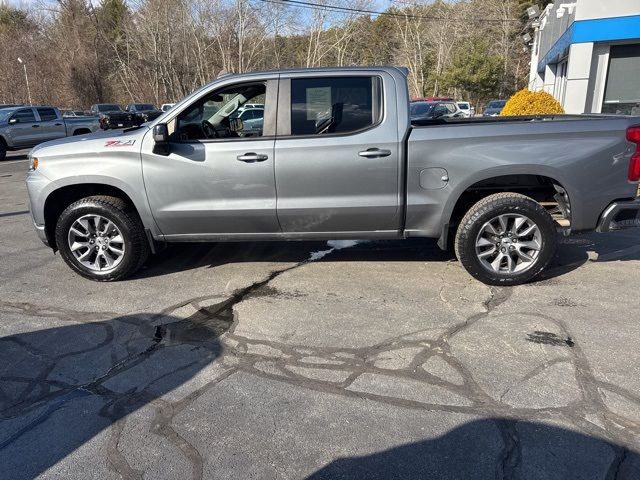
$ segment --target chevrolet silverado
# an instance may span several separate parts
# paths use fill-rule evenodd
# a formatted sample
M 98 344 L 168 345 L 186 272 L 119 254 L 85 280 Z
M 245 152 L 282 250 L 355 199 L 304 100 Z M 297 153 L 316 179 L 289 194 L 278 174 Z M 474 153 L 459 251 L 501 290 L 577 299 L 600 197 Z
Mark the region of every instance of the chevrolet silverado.
M 453 245 L 458 258 L 469 273 L 486 284 L 513 285 L 529 281 L 543 271 L 554 255 L 558 232 L 602 231 L 639 225 L 640 117 L 556 116 L 490 118 L 436 118 L 411 122 L 405 69 L 393 67 L 350 67 L 286 70 L 223 76 L 193 93 L 157 119 L 140 127 L 51 142 L 33 148 L 27 183 L 33 220 L 38 234 L 77 273 L 93 280 L 120 280 L 132 274 L 166 242 L 209 241 L 435 238 L 443 249 Z M 248 103 L 265 104 L 262 127 L 245 137 L 241 120 L 234 114 Z

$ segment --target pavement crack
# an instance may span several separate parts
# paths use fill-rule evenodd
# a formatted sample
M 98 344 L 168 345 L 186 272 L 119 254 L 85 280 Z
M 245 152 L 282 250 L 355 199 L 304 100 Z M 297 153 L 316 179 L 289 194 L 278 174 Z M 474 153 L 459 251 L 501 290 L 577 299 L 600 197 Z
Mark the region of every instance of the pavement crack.
M 628 457 L 629 451 L 627 448 L 622 447 L 617 449 L 615 457 L 610 466 L 606 475 L 605 480 L 624 480 L 624 474 L 622 470 L 622 466 Z
M 517 479 L 517 469 L 520 463 L 522 455 L 520 439 L 516 427 L 516 421 L 503 419 L 495 419 L 496 425 L 500 431 L 504 447 L 498 459 L 496 477 L 505 480 Z

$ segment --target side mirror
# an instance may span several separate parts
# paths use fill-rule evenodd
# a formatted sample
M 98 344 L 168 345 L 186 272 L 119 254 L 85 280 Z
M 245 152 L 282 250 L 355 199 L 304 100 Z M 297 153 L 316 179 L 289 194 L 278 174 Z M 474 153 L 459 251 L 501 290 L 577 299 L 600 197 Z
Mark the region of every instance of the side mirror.
M 13 118 L 9 119 L 8 123 L 10 124 L 14 124 L 18 123 L 18 119 L 16 118 Z
M 154 147 L 153 152 L 157 154 L 164 155 L 169 155 L 169 138 L 168 129 L 166 124 L 161 123 L 154 126 L 153 131 L 153 139 L 155 144 Z

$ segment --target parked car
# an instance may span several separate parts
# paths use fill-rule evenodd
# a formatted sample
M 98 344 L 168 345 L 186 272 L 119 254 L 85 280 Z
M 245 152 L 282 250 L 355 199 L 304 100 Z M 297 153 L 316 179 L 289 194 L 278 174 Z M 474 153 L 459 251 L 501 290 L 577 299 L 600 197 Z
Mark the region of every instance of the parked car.
M 412 102 L 425 101 L 429 102 L 442 101 L 453 101 L 454 99 L 450 97 L 424 97 L 420 98 L 415 98 L 411 100 Z
M 475 116 L 475 110 L 473 106 L 472 106 L 470 102 L 458 101 L 460 102 L 456 102 L 458 107 L 461 111 L 463 115 L 461 116 L 467 117 L 467 118 Z
M 166 103 L 161 105 L 161 110 L 164 112 L 166 112 L 170 110 L 175 104 L 176 103 Z
M 149 104 L 133 103 L 135 104 L 130 104 L 125 107 L 125 111 L 133 115 L 134 117 L 134 123 L 138 125 L 157 118 L 165 112 L 159 109 L 153 104 Z
M 455 101 L 414 101 L 409 104 L 410 110 L 410 116 L 412 121 L 417 120 L 421 120 L 445 118 L 455 118 L 464 116 L 464 114 L 458 107 Z
M 260 135 L 263 127 L 264 107 L 256 108 L 252 107 L 247 109 L 246 106 L 241 108 L 235 113 L 230 116 L 230 118 L 236 118 L 242 120 L 242 129 L 241 131 L 243 136 L 253 136 Z
M 125 112 L 118 104 L 93 104 L 90 109 L 90 113 L 93 115 L 98 116 L 101 128 L 105 130 L 109 129 L 126 128 L 136 126 L 133 113 Z
M 185 98 L 167 114 L 142 127 L 80 140 L 64 139 L 43 144 L 30 151 L 31 166 L 26 181 L 34 224 L 39 237 L 54 249 L 76 273 L 103 282 L 125 278 L 141 267 L 150 252 L 158 251 L 165 242 L 254 240 L 389 239 L 433 237 L 443 249 L 453 242 L 458 259 L 472 276 L 490 285 L 516 285 L 533 279 L 547 267 L 556 249 L 558 227 L 570 232 L 602 231 L 639 225 L 640 117 L 571 115 L 513 118 L 446 118 L 441 122 L 410 120 L 406 70 L 393 67 L 349 67 L 258 72 L 222 77 Z M 255 98 L 265 98 L 262 136 L 242 137 L 241 122 L 230 117 L 246 103 L 257 103 Z
M 483 116 L 499 116 L 506 103 L 506 100 L 493 100 L 488 103 L 485 108 L 483 112 Z
M 0 160 L 4 159 L 7 151 L 17 150 L 32 147 L 40 143 L 69 136 L 82 135 L 97 131 L 99 127 L 97 119 L 92 117 L 75 119 L 63 118 L 60 112 L 57 108 L 49 106 L 38 106 L 34 107 L 13 107 L 0 109 Z

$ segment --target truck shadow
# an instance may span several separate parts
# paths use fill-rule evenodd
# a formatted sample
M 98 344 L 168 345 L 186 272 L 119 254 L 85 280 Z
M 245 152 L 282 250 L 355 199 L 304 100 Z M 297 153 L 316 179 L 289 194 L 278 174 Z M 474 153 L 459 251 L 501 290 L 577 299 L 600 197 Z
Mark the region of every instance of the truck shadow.
M 354 480 L 366 479 L 371 480 L 466 479 L 508 478 L 561 480 L 582 479 L 625 479 L 640 478 L 640 456 L 637 452 L 596 437 L 552 425 L 504 418 L 489 418 L 468 422 L 438 437 L 428 440 L 404 445 L 366 456 L 343 458 L 333 461 L 307 478 L 311 480 L 331 479 Z
M 221 349 L 218 338 L 231 325 L 231 320 L 202 310 L 187 319 L 163 317 L 162 322 L 175 322 L 161 327 L 152 326 L 153 315 L 130 315 L 97 322 L 90 313 L 38 311 L 36 307 L 16 305 L 19 315 L 32 317 L 34 323 L 57 324 L 51 328 L 8 335 L 0 338 L 0 459 L 1 478 L 28 479 L 36 477 L 123 418 L 160 397 L 179 388 L 216 359 Z M 107 435 L 114 436 L 114 428 Z
M 149 260 L 146 268 L 136 274 L 134 278 L 145 278 L 204 267 L 210 268 L 239 263 L 290 262 L 301 262 L 310 258 L 313 252 L 325 251 L 331 248 L 326 242 L 279 241 L 277 242 L 249 242 L 169 244 L 167 248 Z M 598 234 L 592 233 L 567 237 L 559 237 L 558 251 L 549 268 L 538 280 L 546 280 L 563 275 L 580 267 L 589 261 L 603 262 L 612 261 L 640 260 L 640 229 L 620 233 Z M 456 261 L 455 257 L 451 251 L 442 251 L 437 245 L 435 240 L 427 239 L 408 239 L 402 240 L 364 241 L 353 247 L 337 250 L 318 261 L 345 262 L 361 262 L 365 261 L 382 262 L 431 262 Z

